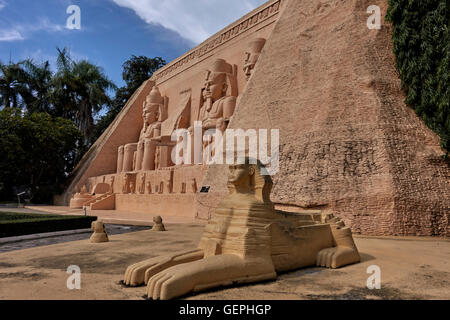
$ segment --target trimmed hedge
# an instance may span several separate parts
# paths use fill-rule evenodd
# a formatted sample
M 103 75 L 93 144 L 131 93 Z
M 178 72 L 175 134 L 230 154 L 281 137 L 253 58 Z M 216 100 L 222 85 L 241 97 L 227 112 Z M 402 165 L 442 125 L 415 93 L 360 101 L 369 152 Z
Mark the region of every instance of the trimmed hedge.
M 450 66 L 449 62 L 450 48 L 450 42 L 448 31 L 449 14 L 446 0 L 388 0 L 389 6 L 386 19 L 393 24 L 393 36 L 394 52 L 397 58 L 396 66 L 405 89 L 407 93 L 406 104 L 412 107 L 424 121 L 430 129 L 434 130 L 441 138 L 441 145 L 446 151 L 446 155 L 448 159 L 450 147 L 450 89 L 449 80 Z
M 97 220 L 97 217 L 89 216 L 66 216 L 50 215 L 28 214 L 0 213 L 0 238 L 31 234 L 51 232 L 90 228 L 93 221 Z

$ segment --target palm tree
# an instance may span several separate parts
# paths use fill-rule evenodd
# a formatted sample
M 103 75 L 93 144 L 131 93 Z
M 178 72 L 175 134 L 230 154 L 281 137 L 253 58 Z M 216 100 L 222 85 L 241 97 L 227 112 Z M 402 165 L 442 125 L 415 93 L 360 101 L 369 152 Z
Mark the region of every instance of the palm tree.
M 109 80 L 100 67 L 96 66 L 85 60 L 77 62 L 73 61 L 65 48 L 62 50 L 58 49 L 59 54 L 57 62 L 58 70 L 54 78 L 54 83 L 55 89 L 53 98 L 56 110 L 65 118 L 72 118 L 85 137 L 87 143 L 93 132 L 94 124 L 94 115 L 100 111 L 104 105 L 108 105 L 112 102 L 108 94 L 108 89 L 117 89 L 113 82 Z
M 0 97 L 1 105 L 5 108 L 16 108 L 24 106 L 24 101 L 30 98 L 30 93 L 25 83 L 27 77 L 26 73 L 22 67 L 24 62 L 4 64 L 0 62 Z
M 50 64 L 48 61 L 40 65 L 35 64 L 32 60 L 26 60 L 24 63 L 27 79 L 26 80 L 29 92 L 32 94 L 26 102 L 28 113 L 41 112 L 45 112 L 50 114 L 54 113 L 51 102 L 53 87 L 52 80 L 53 74 L 50 68 Z

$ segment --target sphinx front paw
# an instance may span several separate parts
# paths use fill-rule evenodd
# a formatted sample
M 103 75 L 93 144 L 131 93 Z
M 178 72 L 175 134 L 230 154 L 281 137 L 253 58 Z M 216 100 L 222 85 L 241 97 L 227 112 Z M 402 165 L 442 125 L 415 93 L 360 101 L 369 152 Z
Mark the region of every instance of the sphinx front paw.
M 151 277 L 148 282 L 146 291 L 146 295 L 148 299 L 159 300 L 167 300 L 176 298 L 184 295 L 192 291 L 194 286 L 192 280 L 186 272 L 184 272 L 184 265 L 178 265 L 165 270 Z
M 343 266 L 359 262 L 360 258 L 359 253 L 355 250 L 351 248 L 347 247 L 332 247 L 334 248 L 329 248 L 321 250 L 317 255 L 316 264 L 318 266 L 324 267 L 331 268 L 335 269 Z

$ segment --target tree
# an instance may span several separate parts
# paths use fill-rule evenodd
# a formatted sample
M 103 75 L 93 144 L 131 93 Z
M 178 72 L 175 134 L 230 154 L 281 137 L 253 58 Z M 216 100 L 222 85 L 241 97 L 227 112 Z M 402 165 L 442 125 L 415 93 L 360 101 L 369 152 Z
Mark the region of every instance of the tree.
M 450 87 L 449 83 L 450 67 L 450 46 L 448 16 L 448 4 L 441 0 L 429 0 L 425 1 L 415 0 L 388 0 L 389 6 L 386 19 L 393 24 L 393 36 L 394 52 L 396 56 L 396 66 L 406 92 L 406 104 L 412 107 L 428 126 L 440 136 L 442 146 L 446 151 L 446 157 L 450 160 Z
M 111 101 L 108 95 L 108 90 L 117 88 L 113 82 L 108 79 L 101 68 L 92 64 L 85 60 L 77 62 L 73 61 L 65 48 L 62 50 L 58 49 L 59 54 L 57 62 L 58 66 L 58 70 L 53 81 L 55 89 L 53 97 L 53 102 L 56 108 L 58 114 L 66 118 L 73 119 L 85 138 L 85 142 L 89 141 L 92 135 L 94 127 L 94 115 L 100 111 L 105 105 L 109 105 Z
M 53 194 L 57 194 L 62 191 L 67 177 L 74 167 L 79 156 L 79 148 L 82 143 L 83 137 L 72 121 L 60 118 L 54 118 L 46 113 L 36 113 L 23 115 L 20 109 L 6 108 L 0 111 L 0 159 L 0 200 L 11 200 L 20 191 L 29 190 L 33 196 L 33 202 L 51 202 Z
M 130 96 L 141 86 L 143 82 L 149 79 L 153 74 L 156 71 L 165 65 L 167 63 L 160 57 L 150 58 L 143 56 L 138 56 L 132 55 L 130 59 L 126 61 L 123 65 L 123 74 L 122 72 L 123 79 L 126 83 L 126 86 L 129 92 Z
M 40 112 L 46 112 L 50 114 L 55 114 L 51 102 L 53 90 L 53 86 L 52 82 L 53 74 L 50 68 L 50 64 L 48 61 L 39 65 L 35 64 L 31 59 L 24 61 L 25 72 L 26 74 L 25 79 L 28 90 L 26 101 L 25 101 L 27 110 L 29 113 Z
M 23 107 L 25 101 L 29 96 L 29 91 L 25 83 L 27 78 L 26 73 L 22 66 L 24 62 L 14 63 L 16 64 L 10 63 L 6 65 L 0 62 L 0 97 L 1 105 L 5 108 L 14 108 Z

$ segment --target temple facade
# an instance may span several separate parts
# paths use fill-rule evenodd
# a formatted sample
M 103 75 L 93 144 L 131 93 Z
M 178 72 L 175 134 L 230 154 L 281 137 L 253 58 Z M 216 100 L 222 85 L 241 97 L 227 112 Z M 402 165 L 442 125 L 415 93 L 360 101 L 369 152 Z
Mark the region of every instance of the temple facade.
M 283 1 L 271 1 L 258 8 L 158 71 L 137 91 L 124 108 L 120 115 L 91 149 L 75 171 L 73 182 L 64 195 L 58 198 L 58 203 L 69 204 L 73 208 L 86 207 L 93 210 L 118 210 L 148 213 L 154 215 L 171 215 L 196 217 L 206 219 L 211 217 L 207 214 L 203 215 L 196 208 L 196 196 L 201 190 L 207 166 L 200 163 L 196 164 L 193 154 L 188 164 L 174 165 L 171 155 L 177 143 L 170 138 L 176 130 L 185 129 L 193 135 L 195 122 L 202 122 L 202 134 L 211 128 L 224 132 L 232 119 L 239 97 L 243 93 L 256 65 L 267 39 L 270 35 L 283 7 Z
M 174 164 L 172 156 L 176 144 L 171 137 L 179 129 L 192 136 L 196 123 L 201 122 L 201 133 L 213 129 L 223 132 L 227 129 L 276 129 L 280 131 L 279 171 L 273 178 L 274 185 L 270 197 L 278 210 L 294 213 L 319 212 L 338 216 L 356 233 L 371 235 L 450 235 L 450 170 L 439 144 L 439 139 L 405 103 L 392 49 L 392 28 L 383 18 L 381 30 L 368 30 L 366 23 L 368 6 L 379 5 L 384 16 L 387 9 L 387 0 L 320 0 L 271 0 L 214 35 L 193 49 L 159 70 L 137 90 L 114 121 L 87 153 L 72 174 L 72 182 L 64 193 L 55 198 L 56 204 L 80 208 L 85 206 L 93 210 L 117 210 L 165 216 L 171 215 L 210 220 L 221 199 L 227 194 L 227 166 L 196 164 L 194 152 L 183 154 L 186 164 Z

